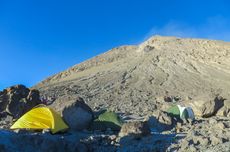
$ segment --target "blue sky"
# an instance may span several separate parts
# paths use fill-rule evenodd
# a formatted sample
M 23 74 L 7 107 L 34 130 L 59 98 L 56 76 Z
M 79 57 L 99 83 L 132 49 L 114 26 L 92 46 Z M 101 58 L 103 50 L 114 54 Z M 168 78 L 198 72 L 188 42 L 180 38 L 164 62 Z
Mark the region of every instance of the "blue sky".
M 117 46 L 127 44 L 137 44 L 143 41 L 149 37 L 156 34 L 186 37 L 195 37 L 215 39 L 230 41 L 230 2 L 227 0 L 192 0 L 188 1 L 182 0 L 100 0 L 65 0 L 15 0 L 11 1 L 7 0 L 0 0 L 0 63 L 1 67 L 0 80 L 0 90 L 5 87 L 16 84 L 24 84 L 28 86 L 32 86 L 38 82 L 73 65 L 83 61 Z

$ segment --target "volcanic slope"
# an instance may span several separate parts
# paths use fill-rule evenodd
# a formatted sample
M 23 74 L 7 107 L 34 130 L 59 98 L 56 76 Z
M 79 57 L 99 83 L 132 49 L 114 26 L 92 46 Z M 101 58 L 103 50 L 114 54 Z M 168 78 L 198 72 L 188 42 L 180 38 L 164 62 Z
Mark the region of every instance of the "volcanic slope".
M 182 100 L 203 98 L 208 97 L 212 97 L 218 94 L 229 100 L 230 98 L 230 43 L 221 41 L 197 39 L 170 37 L 154 36 L 139 45 L 125 46 L 118 47 L 84 62 L 76 65 L 41 82 L 33 87 L 40 90 L 43 96 L 51 96 L 58 98 L 65 96 L 71 97 L 79 96 L 83 97 L 92 108 L 103 107 L 112 107 L 115 111 L 130 112 L 137 112 L 144 115 L 146 111 L 150 111 L 157 108 L 157 98 L 169 95 L 180 96 Z

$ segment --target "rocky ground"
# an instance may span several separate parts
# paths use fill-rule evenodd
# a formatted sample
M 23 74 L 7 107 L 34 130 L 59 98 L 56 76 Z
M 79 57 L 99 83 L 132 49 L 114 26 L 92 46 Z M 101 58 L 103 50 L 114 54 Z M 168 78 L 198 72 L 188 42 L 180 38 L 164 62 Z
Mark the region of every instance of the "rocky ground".
M 79 97 L 75 99 L 63 97 L 62 99 L 69 103 L 58 107 L 53 107 L 62 114 L 63 119 L 66 121 L 70 128 L 66 133 L 52 134 L 47 130 L 40 131 L 26 130 L 10 130 L 9 128 L 17 118 L 22 115 L 22 111 L 18 111 L 19 107 L 26 107 L 27 111 L 37 104 L 43 103 L 44 104 L 42 100 L 36 101 L 32 99 L 39 99 L 39 93 L 35 90 L 31 90 L 21 85 L 8 88 L 1 92 L 1 103 L 5 105 L 5 109 L 2 109 L 1 114 L 0 127 L 1 125 L 0 136 L 0 151 L 14 152 L 41 151 L 61 151 L 98 152 L 106 152 L 110 151 L 119 152 L 141 152 L 139 151 L 147 152 L 154 151 L 158 152 L 169 151 L 203 151 L 212 152 L 216 151 L 224 152 L 230 150 L 230 120 L 226 111 L 215 108 L 220 101 L 222 100 L 209 102 L 205 103 L 201 109 L 201 113 L 206 118 L 198 117 L 194 120 L 181 120 L 172 117 L 165 112 L 160 110 L 152 111 L 151 115 L 143 117 L 130 113 L 118 113 L 119 117 L 124 121 L 124 123 L 119 130 L 114 130 L 108 127 L 104 130 L 96 130 L 86 127 L 92 123 L 94 117 L 100 116 L 100 111 L 94 111 L 85 103 L 83 99 Z M 164 102 L 168 105 L 173 103 L 174 98 L 167 97 Z M 14 104 L 14 108 L 9 108 L 12 102 Z M 216 113 L 223 113 L 222 116 L 217 116 Z M 183 102 L 177 101 L 177 104 L 182 104 Z M 31 92 L 37 92 L 32 96 Z
M 20 152 L 33 151 L 76 151 L 83 152 L 90 151 L 107 152 L 112 151 L 117 152 L 150 152 L 154 151 L 158 152 L 191 151 L 196 151 L 219 152 L 230 151 L 230 117 L 230 59 L 230 43 L 220 41 L 216 41 L 196 39 L 183 39 L 172 37 L 164 37 L 156 36 L 137 46 L 124 46 L 112 49 L 108 52 L 80 64 L 76 65 L 65 71 L 52 76 L 31 88 L 27 88 L 22 85 L 13 86 L 0 91 L 0 151 L 16 151 Z M 21 116 L 35 106 L 42 103 L 52 108 L 59 113 L 70 128 L 66 133 L 52 135 L 48 130 L 39 131 L 25 130 L 10 130 L 9 127 Z M 176 104 L 192 107 L 196 116 L 195 120 L 182 120 L 171 116 L 166 112 L 169 107 Z M 99 129 L 92 128 L 92 124 L 105 119 L 110 124 L 117 124 L 116 128 L 105 126 Z M 104 110 L 114 112 L 107 118 L 99 119 Z M 123 122 L 121 124 L 114 115 L 116 113 Z
M 181 125 L 181 124 L 177 125 L 176 130 L 177 133 L 182 133 L 184 134 L 184 138 L 179 139 L 168 148 L 168 151 L 174 151 L 172 150 L 181 151 L 205 151 L 209 152 L 214 151 L 219 151 L 223 152 L 230 151 L 230 144 L 229 146 L 230 140 L 230 126 L 230 122 L 229 118 L 223 117 L 213 117 L 211 118 L 202 119 L 198 119 L 192 124 Z
M 229 141 L 230 138 L 229 131 L 230 120 L 226 118 L 220 118 L 215 117 L 208 119 L 199 119 L 194 122 L 194 124 L 178 124 L 177 127 L 173 128 L 170 130 L 160 132 L 152 128 L 151 134 L 145 135 L 141 135 L 139 138 L 127 136 L 122 137 L 116 132 L 110 130 L 104 131 L 69 131 L 66 133 L 53 135 L 48 132 L 42 132 L 20 131 L 18 130 L 14 131 L 4 130 L 6 129 L 0 131 L 1 138 L 0 143 L 1 151 L 13 152 L 18 151 L 18 152 L 25 151 L 23 152 L 36 151 L 60 151 L 98 152 L 114 151 L 115 152 L 131 152 L 129 151 L 138 152 L 142 151 L 145 152 L 150 152 L 154 151 L 158 152 L 169 151 L 167 152 L 176 151 L 191 151 L 214 152 L 216 151 L 221 152 L 225 152 L 230 150 Z

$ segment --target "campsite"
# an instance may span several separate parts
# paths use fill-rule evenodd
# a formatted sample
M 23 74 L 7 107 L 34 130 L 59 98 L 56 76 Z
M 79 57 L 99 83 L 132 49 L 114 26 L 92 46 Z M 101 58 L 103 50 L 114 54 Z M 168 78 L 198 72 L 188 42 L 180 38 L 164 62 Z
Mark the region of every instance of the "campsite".
M 18 0 L 12 1 L 0 0 L 0 64 L 1 68 L 0 77 L 0 152 L 230 152 L 230 0 L 109 0 L 69 0 L 65 1 L 55 0 Z
M 207 118 L 205 114 L 203 118 L 194 112 L 192 107 L 186 106 L 182 101 L 168 102 L 169 98 L 173 99 L 175 97 L 170 96 L 162 98 L 163 102 L 167 103 L 167 107 L 165 111 L 157 110 L 148 117 L 141 117 L 134 114 L 126 114 L 113 111 L 110 109 L 92 109 L 85 103 L 84 99 L 79 97 L 72 99 L 64 97 L 61 101 L 65 101 L 69 100 L 69 104 L 64 107 L 52 107 L 45 99 L 40 97 L 40 93 L 36 90 L 27 88 L 22 85 L 17 85 L 6 89 L 1 92 L 1 99 L 8 99 L 0 103 L 6 108 L 1 111 L 1 126 L 2 128 L 0 132 L 1 136 L 1 151 L 33 151 L 37 149 L 44 151 L 78 151 L 82 152 L 93 151 L 144 151 L 171 151 L 178 149 L 181 151 L 185 151 L 190 143 L 192 146 L 191 151 L 196 151 L 198 147 L 202 150 L 214 146 L 221 144 L 228 148 L 228 133 L 230 122 L 226 117 L 218 117 L 213 115 Z M 19 111 L 16 106 L 27 108 L 25 112 L 21 107 Z M 219 102 L 222 102 L 222 98 L 218 96 Z M 17 145 L 13 142 L 17 140 Z M 212 135 L 216 133 L 217 137 Z M 204 128 L 208 128 L 208 132 Z M 12 103 L 15 103 L 11 108 Z

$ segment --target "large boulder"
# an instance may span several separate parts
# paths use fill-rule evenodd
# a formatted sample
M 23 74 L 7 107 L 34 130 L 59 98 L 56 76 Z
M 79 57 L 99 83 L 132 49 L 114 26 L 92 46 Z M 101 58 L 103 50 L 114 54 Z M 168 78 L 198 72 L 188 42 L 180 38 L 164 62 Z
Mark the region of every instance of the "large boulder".
M 16 85 L 2 91 L 0 94 L 0 106 L 1 106 L 0 110 L 1 114 L 2 112 L 6 112 L 11 115 L 14 119 L 18 119 L 19 118 L 25 113 L 31 109 L 35 106 L 41 103 L 40 100 L 40 98 L 39 91 L 35 90 L 31 90 L 27 88 L 23 85 Z
M 81 130 L 88 129 L 93 120 L 93 116 L 94 117 L 92 109 L 87 105 L 81 97 L 77 97 L 75 100 L 69 101 L 65 101 L 65 105 L 64 106 L 61 110 L 62 117 L 64 118 L 65 122 L 69 125 L 70 129 L 79 130 Z
M 192 101 L 185 103 L 186 105 L 191 106 L 193 110 L 195 115 L 197 116 L 206 117 L 204 118 L 209 117 L 216 115 L 216 114 L 224 105 L 224 100 L 225 100 L 224 98 L 220 96 L 216 96 L 213 101 L 213 99 L 208 100 L 202 99 L 204 100 L 198 100 Z
M 224 101 L 223 97 L 219 96 L 217 96 L 212 102 L 212 100 L 205 103 L 201 108 L 201 113 L 202 115 L 200 116 L 205 117 L 209 117 L 215 115 L 218 111 L 218 110 L 224 106 Z

